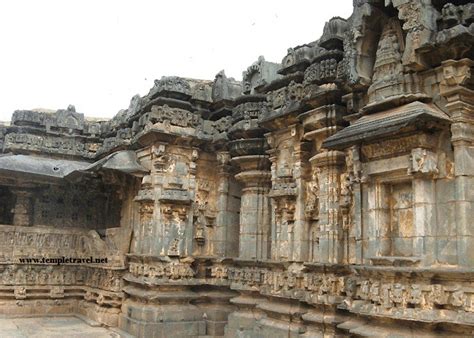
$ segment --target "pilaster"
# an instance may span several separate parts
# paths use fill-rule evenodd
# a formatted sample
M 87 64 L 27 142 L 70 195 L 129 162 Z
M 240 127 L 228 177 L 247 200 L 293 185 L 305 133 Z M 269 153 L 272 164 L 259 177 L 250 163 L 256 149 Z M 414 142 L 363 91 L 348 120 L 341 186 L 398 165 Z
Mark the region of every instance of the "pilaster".
M 474 230 L 471 220 L 474 216 L 474 197 L 471 192 L 474 185 L 474 169 L 472 165 L 474 158 L 474 91 L 471 89 L 473 61 L 469 59 L 456 60 L 449 60 L 442 63 L 442 73 L 443 79 L 440 85 L 440 92 L 447 100 L 446 107 L 452 120 L 451 129 L 451 140 L 454 152 L 455 205 L 458 251 L 458 265 L 472 267 L 474 263 L 474 246 L 471 241 Z

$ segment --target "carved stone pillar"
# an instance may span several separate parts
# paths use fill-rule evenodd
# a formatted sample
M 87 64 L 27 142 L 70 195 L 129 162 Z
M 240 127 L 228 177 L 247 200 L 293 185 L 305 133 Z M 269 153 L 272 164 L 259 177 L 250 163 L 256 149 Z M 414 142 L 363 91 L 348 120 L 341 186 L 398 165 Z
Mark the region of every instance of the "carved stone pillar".
M 262 95 L 254 95 L 247 97 L 242 97 L 236 100 L 237 105 L 233 110 L 233 125 L 229 132 L 229 136 L 232 140 L 229 144 L 231 163 L 238 171 L 235 177 L 242 185 L 240 217 L 239 252 L 239 258 L 246 259 L 268 259 L 270 254 L 270 207 L 268 194 L 271 184 L 270 162 L 268 156 L 264 154 L 267 149 L 267 144 L 263 136 L 265 131 L 258 123 L 258 117 L 267 111 L 266 97 Z
M 344 107 L 334 104 L 327 104 L 304 113 L 299 116 L 304 128 L 304 139 L 312 142 L 315 155 L 309 159 L 311 166 L 311 173 L 307 187 L 308 192 L 307 196 L 306 215 L 310 222 L 309 236 L 311 240 L 309 254 L 310 260 L 315 262 L 336 263 L 341 263 L 344 257 L 344 238 L 342 222 L 342 214 L 339 208 L 339 204 L 341 189 L 341 177 L 345 163 L 345 153 L 338 151 L 328 151 L 322 148 L 323 141 L 329 136 L 342 129 L 344 111 Z
M 306 261 L 309 253 L 308 222 L 305 213 L 306 183 L 308 167 L 308 142 L 301 142 L 303 129 L 296 125 L 291 125 L 287 128 L 278 128 L 280 120 L 275 119 L 266 124 L 276 131 L 265 135 L 271 148 L 267 153 L 270 155 L 272 180 L 272 188 L 270 192 L 272 207 L 272 251 L 271 255 L 273 260 L 298 261 Z
M 295 148 L 294 157 L 295 159 L 293 175 L 296 182 L 296 186 L 299 193 L 296 197 L 295 212 L 294 243 L 293 251 L 291 259 L 295 261 L 308 261 L 310 242 L 308 236 L 310 226 L 306 216 L 306 208 L 305 199 L 307 195 L 306 190 L 307 186 L 306 183 L 308 176 L 308 164 L 309 153 L 307 149 L 309 144 L 306 142 L 299 142 Z
M 184 256 L 192 253 L 193 230 L 191 200 L 195 190 L 195 172 L 197 156 L 197 151 L 186 147 L 175 146 L 171 147 L 161 143 L 157 143 L 150 147 L 149 160 L 153 166 L 150 175 L 144 177 L 141 188 L 135 200 L 139 205 L 140 220 L 135 229 L 135 239 L 132 246 L 134 253 L 139 254 L 168 256 Z
M 152 177 L 149 175 L 143 177 L 141 187 L 137 195 L 134 200 L 137 205 L 138 214 L 139 216 L 134 228 L 134 234 L 130 252 L 138 254 L 145 253 L 149 250 L 150 243 L 149 243 L 151 235 L 154 231 L 153 218 L 155 207 L 155 195 L 151 183 Z
M 361 169 L 360 154 L 359 147 L 353 146 L 347 150 L 346 157 L 346 165 L 347 173 L 346 182 L 341 182 L 342 187 L 346 187 L 346 191 L 341 193 L 343 199 L 341 204 L 343 213 L 343 227 L 347 232 L 347 253 L 344 255 L 347 256 L 347 263 L 354 264 L 361 264 L 363 259 L 362 236 L 362 198 L 360 173 Z
M 343 244 L 342 221 L 342 216 L 339 209 L 340 195 L 340 178 L 344 168 L 345 160 L 345 153 L 338 151 L 325 151 L 314 156 L 310 160 L 319 170 L 319 230 L 320 234 L 319 241 L 319 261 L 326 263 L 341 263 L 343 258 L 344 249 Z
M 269 163 L 268 156 L 264 155 L 250 155 L 236 157 L 231 160 L 241 168 L 241 172 L 236 175 L 236 179 L 242 182 L 243 186 L 241 200 L 240 227 L 239 258 L 246 259 L 256 259 L 260 260 L 269 258 L 270 250 L 270 205 L 268 195 L 271 183 L 271 175 L 269 171 Z
M 135 227 L 135 238 L 132 244 L 132 252 L 129 256 L 129 271 L 124 278 L 125 283 L 124 290 L 126 297 L 122 306 L 122 313 L 119 326 L 126 331 L 138 337 L 168 337 L 171 331 L 175 336 L 197 336 L 205 334 L 206 326 L 200 309 L 191 303 L 200 297 L 192 289 L 196 272 L 191 264 L 194 259 L 186 258 L 192 254 L 193 246 L 193 198 L 197 189 L 196 178 L 198 151 L 185 142 L 163 142 L 153 139 L 152 134 L 146 148 L 141 151 L 142 161 L 150 167 L 150 174 L 143 178 L 140 190 L 135 198 L 139 213 L 139 220 Z
M 452 120 L 451 129 L 451 140 L 454 151 L 454 156 L 455 202 L 455 209 L 457 234 L 458 264 L 462 266 L 467 266 L 472 267 L 474 260 L 474 245 L 470 239 L 474 231 L 472 224 L 474 205 L 474 201 L 470 192 L 474 183 L 474 169 L 473 165 L 474 157 L 474 91 L 466 87 L 472 86 L 472 79 L 471 70 L 474 65 L 473 61 L 469 59 L 463 59 L 458 61 L 449 60 L 442 63 L 442 80 L 440 88 L 440 93 L 446 98 L 447 102 L 446 107 Z
M 16 200 L 15 205 L 13 212 L 13 225 L 24 226 L 29 226 L 33 225 L 33 191 L 27 188 L 17 188 L 12 190 L 13 194 L 16 196 Z
M 223 257 L 238 257 L 239 222 L 240 202 L 239 196 L 241 194 L 239 185 L 235 180 L 232 174 L 232 169 L 230 165 L 230 154 L 225 151 L 217 153 L 218 167 L 218 189 L 216 228 L 214 245 L 215 255 Z

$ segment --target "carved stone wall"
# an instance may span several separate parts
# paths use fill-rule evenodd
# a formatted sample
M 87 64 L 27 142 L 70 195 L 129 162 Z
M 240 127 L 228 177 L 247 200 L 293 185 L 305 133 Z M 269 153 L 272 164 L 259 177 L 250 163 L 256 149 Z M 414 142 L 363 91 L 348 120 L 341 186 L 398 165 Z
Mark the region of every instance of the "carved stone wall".
M 58 227 L 77 227 L 95 229 L 103 229 L 111 227 L 118 227 L 120 224 L 120 201 L 114 192 L 107 192 L 106 187 L 98 187 L 91 191 L 90 186 L 77 185 L 75 186 L 54 186 L 38 191 L 33 202 L 33 225 L 46 225 Z
M 0 143 L 6 156 L 0 156 L 0 221 L 6 224 L 0 230 L 1 313 L 38 313 L 42 306 L 54 312 L 78 312 L 141 337 L 193 336 L 270 337 L 473 335 L 474 329 L 472 278 L 474 266 L 473 218 L 474 202 L 474 154 L 473 5 L 465 1 L 395 0 L 356 0 L 352 17 L 329 19 L 319 40 L 289 49 L 281 63 L 267 62 L 262 56 L 244 72 L 242 83 L 219 72 L 213 82 L 172 76 L 160 78 L 146 96 L 133 96 L 129 106 L 107 122 L 85 118 L 72 107 L 54 112 L 16 111 L 9 126 L 0 126 Z M 101 255 L 113 258 L 111 264 L 98 266 L 18 265 L 16 259 L 41 253 L 51 255 Z M 58 159 L 67 159 L 66 169 L 53 170 Z M 10 163 L 35 163 L 27 168 Z

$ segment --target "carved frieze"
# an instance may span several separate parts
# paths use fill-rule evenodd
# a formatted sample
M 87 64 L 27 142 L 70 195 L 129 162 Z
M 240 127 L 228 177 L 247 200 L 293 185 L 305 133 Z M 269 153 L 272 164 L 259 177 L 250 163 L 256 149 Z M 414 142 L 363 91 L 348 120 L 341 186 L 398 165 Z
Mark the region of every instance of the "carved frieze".
M 187 96 L 191 96 L 191 87 L 187 80 L 183 78 L 174 76 L 170 76 L 168 77 L 164 76 L 159 80 L 155 80 L 154 83 L 155 85 L 151 92 L 155 95 L 159 94 L 163 92 L 174 92 L 183 94 Z
M 463 312 L 468 316 L 472 316 L 474 295 L 471 289 L 457 285 L 432 284 L 422 280 L 412 281 L 405 279 L 394 282 L 382 279 L 347 276 L 338 276 L 334 274 L 326 273 L 306 272 L 299 270 L 288 270 L 246 267 L 239 268 L 229 267 L 228 272 L 228 278 L 234 289 L 253 289 L 257 287 L 263 295 L 286 297 L 304 300 L 314 304 L 330 304 L 334 302 L 343 304 L 349 311 L 362 314 L 382 314 L 392 317 L 414 320 L 419 319 L 424 315 L 430 315 L 440 319 L 443 315 L 440 306 L 448 306 Z M 414 308 L 420 310 L 413 312 Z
M 123 270 L 110 270 L 85 266 L 72 266 L 40 265 L 16 266 L 0 266 L 0 280 L 3 285 L 11 285 L 12 295 L 17 299 L 39 299 L 44 298 L 57 299 L 61 298 L 83 296 L 87 300 L 97 300 L 93 297 L 91 298 L 92 293 L 97 294 L 104 293 L 108 295 L 107 298 L 113 298 L 120 300 L 121 296 L 121 282 L 123 274 Z M 120 302 L 114 301 L 113 304 L 104 299 L 102 303 L 111 306 L 119 306 Z M 49 290 L 49 293 L 38 292 L 38 287 L 42 290 Z
M 322 83 L 333 82 L 336 80 L 338 72 L 337 70 L 338 66 L 338 63 L 336 59 L 330 58 L 332 59 L 326 59 L 319 62 L 315 63 L 309 67 L 305 71 L 304 80 L 304 84 L 311 84 L 315 83 L 320 84 Z
M 151 124 L 158 123 L 169 123 L 169 124 L 181 127 L 189 127 L 196 128 L 200 123 L 201 118 L 196 114 L 186 110 L 178 108 L 172 108 L 165 104 L 161 106 L 155 105 L 152 106 L 151 111 L 148 115 L 143 115 L 141 120 L 143 120 L 142 124 L 146 124 L 144 120 L 146 118 Z
M 95 143 L 86 143 L 80 139 L 69 138 L 49 136 L 44 136 L 22 133 L 10 133 L 5 136 L 4 145 L 4 149 L 13 150 L 25 149 L 34 152 L 41 152 L 53 154 L 60 154 L 79 155 L 87 158 L 91 158 L 95 155 L 96 145 Z
M 380 142 L 364 145 L 362 147 L 362 154 L 368 159 L 373 159 L 380 158 L 388 156 L 395 156 L 408 153 L 414 148 L 422 146 L 423 147 L 431 148 L 432 144 L 430 144 L 431 138 L 425 135 L 412 135 L 407 137 L 378 141 Z
M 232 117 L 233 123 L 243 120 L 247 120 L 258 119 L 260 114 L 264 114 L 268 112 L 268 106 L 266 102 L 246 102 L 236 106 L 233 110 L 233 114 Z
M 213 279 L 217 279 L 218 280 L 223 281 L 228 279 L 228 270 L 229 270 L 228 266 L 217 264 L 215 264 L 210 267 L 210 275 Z
M 304 89 L 302 84 L 291 81 L 289 85 L 271 92 L 267 93 L 267 100 L 270 104 L 270 105 L 273 110 L 277 109 L 284 110 L 292 104 L 297 102 L 301 100 L 304 93 Z
M 287 180 L 279 179 L 281 180 L 277 180 L 272 183 L 272 188 L 269 193 L 269 196 L 275 198 L 287 196 L 296 196 L 297 194 L 297 188 L 296 184 L 297 183 L 292 180 Z
M 151 263 L 131 262 L 129 265 L 129 271 L 132 276 L 137 277 L 145 277 L 153 279 L 161 279 L 180 280 L 193 278 L 195 276 L 195 272 L 189 263 L 180 262 L 176 261 L 170 262 L 155 262 Z

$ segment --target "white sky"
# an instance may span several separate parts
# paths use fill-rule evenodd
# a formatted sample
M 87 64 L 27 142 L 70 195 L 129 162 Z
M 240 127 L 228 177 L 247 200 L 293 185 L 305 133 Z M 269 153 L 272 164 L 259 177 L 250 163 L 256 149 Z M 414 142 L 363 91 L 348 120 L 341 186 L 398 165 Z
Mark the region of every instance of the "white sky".
M 334 16 L 348 17 L 352 11 L 352 0 L 338 0 L 320 1 L 314 0 L 274 1 L 182 0 L 155 1 L 137 0 L 0 0 L 0 120 L 8 121 L 15 109 L 49 108 L 53 109 L 64 108 L 73 103 L 78 111 L 88 116 L 111 117 L 127 106 L 133 94 L 145 95 L 152 86 L 154 79 L 172 75 L 212 80 L 221 69 L 225 69 L 226 75 L 241 80 L 242 72 L 262 54 L 267 61 L 281 62 L 288 48 L 316 40 L 321 36 L 325 22 Z

